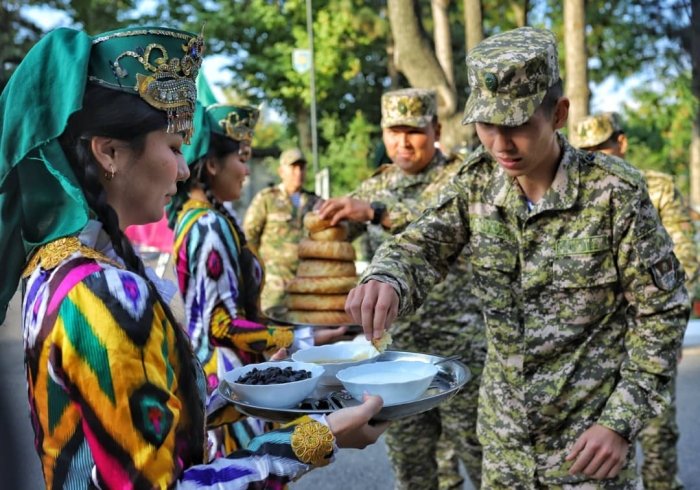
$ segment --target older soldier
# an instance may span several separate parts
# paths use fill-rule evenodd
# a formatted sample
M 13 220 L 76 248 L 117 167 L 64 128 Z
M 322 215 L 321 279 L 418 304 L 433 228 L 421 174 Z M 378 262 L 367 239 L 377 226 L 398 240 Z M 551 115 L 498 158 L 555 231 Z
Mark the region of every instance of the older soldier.
M 483 147 L 472 154 L 442 194 L 439 203 L 378 250 L 359 287 L 350 292 L 346 308 L 369 336 L 380 338 L 390 321 L 416 307 L 464 248 L 471 257 L 474 289 L 485 314 L 488 350 L 480 391 L 478 433 L 483 450 L 482 487 L 491 489 L 582 488 L 631 489 L 640 486 L 632 442 L 649 419 L 664 412 L 670 399 L 669 389 L 688 316 L 688 296 L 684 284 L 685 273 L 673 252 L 673 244 L 652 206 L 642 174 L 621 159 L 574 149 L 558 131 L 567 121 L 569 101 L 562 94 L 555 38 L 549 31 L 523 27 L 485 39 L 467 57 L 468 78 L 471 88 L 463 122 L 474 122 Z
M 312 209 L 319 198 L 314 194 L 303 189 L 307 161 L 299 148 L 287 149 L 281 154 L 278 172 L 282 182 L 278 186 L 262 190 L 254 197 L 246 212 L 243 225 L 245 234 L 250 244 L 263 261 L 266 275 L 265 284 L 261 297 L 261 306 L 263 310 L 283 303 L 285 286 L 295 276 L 298 263 L 298 244 L 303 234 L 302 222 L 304 214 Z
M 676 419 L 675 392 L 675 373 L 674 373 L 671 404 L 661 417 L 653 418 L 640 433 L 639 437 L 644 455 L 642 469 L 642 477 L 645 489 L 658 490 L 672 489 L 677 490 L 684 488 L 678 477 L 677 443 L 679 435 Z M 695 277 L 698 267 L 693 238 L 693 229 L 688 209 L 680 192 L 674 184 L 672 176 L 664 173 L 648 170 L 643 171 L 652 203 L 658 212 L 662 223 L 674 241 L 674 252 L 682 264 L 688 277 L 686 285 L 692 291 L 691 279 Z M 624 159 L 628 144 L 619 114 L 609 112 L 587 117 L 577 123 L 572 134 L 572 145 L 589 151 L 598 151 Z
M 445 355 L 459 354 L 471 370 L 472 378 L 462 391 L 448 403 L 435 410 L 393 423 L 386 440 L 396 476 L 397 488 L 428 489 L 438 488 L 461 488 L 462 479 L 458 472 L 458 458 L 462 458 L 473 483 L 478 486 L 481 472 L 481 449 L 476 436 L 476 422 L 479 383 L 485 356 L 485 339 L 483 321 L 477 300 L 470 293 L 470 269 L 466 260 L 460 259 L 450 268 L 447 279 L 433 289 L 421 308 L 415 313 L 402 318 L 393 329 L 394 349 Z M 416 219 L 455 173 L 461 162 L 455 160 L 449 161 L 436 146 L 441 133 L 436 113 L 436 95 L 434 91 L 422 89 L 405 89 L 384 94 L 381 101 L 383 137 L 387 152 L 393 163 L 384 165 L 348 197 L 327 200 L 320 208 L 321 216 L 335 223 L 346 218 L 362 224 L 369 223 L 370 247 L 373 251 L 388 237 L 403 231 L 410 222 Z M 356 225 L 351 227 L 354 236 L 360 228 Z M 439 458 L 440 476 L 436 462 L 436 449 Z

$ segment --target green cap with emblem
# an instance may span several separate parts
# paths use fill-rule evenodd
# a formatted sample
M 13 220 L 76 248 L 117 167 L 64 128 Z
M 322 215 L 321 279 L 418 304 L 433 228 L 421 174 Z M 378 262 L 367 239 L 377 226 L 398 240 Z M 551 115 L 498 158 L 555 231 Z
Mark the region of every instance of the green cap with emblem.
M 193 119 L 197 93 L 195 80 L 201 64 L 204 47 L 203 38 L 187 32 L 159 27 L 138 27 L 121 29 L 94 36 L 88 69 L 88 80 L 112 89 L 136 93 L 150 105 L 167 113 L 168 121 L 167 132 L 183 132 L 187 142 L 193 133 Z
M 526 122 L 534 113 L 540 105 L 548 89 L 560 80 L 556 42 L 553 34 L 546 30 L 524 27 L 488 37 L 469 52 L 466 59 L 468 80 L 471 91 L 465 107 L 463 124 L 478 122 L 508 126 L 517 126 Z
M 227 104 L 213 104 L 206 108 L 207 115 L 212 119 L 212 131 L 225 135 L 234 140 L 249 143 L 251 142 L 254 134 L 254 128 L 258 121 L 260 113 L 258 108 L 251 106 L 239 106 Z
M 383 94 L 381 101 L 381 127 L 386 128 L 394 126 L 405 126 L 423 128 L 428 126 L 437 115 L 437 101 L 435 90 L 412 88 L 393 91 Z
M 615 134 L 623 131 L 622 121 L 620 115 L 615 112 L 605 112 L 580 119 L 574 126 L 570 140 L 572 145 L 578 148 L 591 148 L 602 144 L 609 140 Z
M 55 29 L 42 38 L 27 54 L 18 66 L 0 96 L 0 215 L 0 268 L 3 272 L 3 280 L 0 284 L 0 323 L 2 323 L 8 302 L 14 293 L 27 257 L 40 246 L 56 239 L 80 233 L 89 220 L 90 210 L 84 194 L 59 141 L 72 115 L 82 109 L 86 86 L 90 81 L 110 89 L 131 93 L 167 115 L 167 131 L 191 134 L 196 95 L 195 78 L 201 64 L 204 40 L 195 34 L 161 27 L 133 27 L 109 32 L 92 37 L 82 31 L 64 28 Z

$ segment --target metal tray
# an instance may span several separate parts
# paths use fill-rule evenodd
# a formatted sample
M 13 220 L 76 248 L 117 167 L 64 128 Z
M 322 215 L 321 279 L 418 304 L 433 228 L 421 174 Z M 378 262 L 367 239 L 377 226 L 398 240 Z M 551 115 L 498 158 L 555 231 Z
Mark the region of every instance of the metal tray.
M 290 321 L 287 317 L 287 308 L 283 306 L 277 306 L 266 309 L 263 313 L 266 318 L 272 322 L 277 324 L 298 327 L 326 328 L 333 327 L 348 326 L 348 333 L 361 333 L 363 328 L 359 325 L 342 323 L 340 324 L 324 324 L 320 325 L 296 322 Z
M 418 399 L 404 403 L 384 406 L 373 419 L 377 421 L 395 420 L 425 412 L 454 396 L 471 377 L 468 368 L 461 362 L 431 355 L 396 351 L 386 351 L 378 357 L 377 362 L 404 360 L 437 363 L 438 372 L 426 392 Z M 223 379 L 218 388 L 223 397 L 235 405 L 241 413 L 268 421 L 287 422 L 306 414 L 327 414 L 343 408 L 355 406 L 360 403 L 340 387 L 319 385 L 311 396 L 295 407 L 286 409 L 270 408 L 253 405 L 238 398 Z

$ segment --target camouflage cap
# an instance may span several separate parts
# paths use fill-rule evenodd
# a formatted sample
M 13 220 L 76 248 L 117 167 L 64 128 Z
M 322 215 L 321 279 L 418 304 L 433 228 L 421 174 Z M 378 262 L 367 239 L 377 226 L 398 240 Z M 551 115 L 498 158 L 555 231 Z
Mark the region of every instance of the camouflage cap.
M 291 148 L 283 151 L 280 157 L 280 166 L 288 166 L 303 162 L 306 163 L 306 159 L 302 151 L 298 148 Z
M 437 100 L 435 90 L 411 88 L 393 91 L 383 94 L 381 101 L 381 127 L 384 128 L 395 126 L 406 126 L 422 128 L 428 126 L 437 115 Z
M 468 80 L 471 91 L 465 107 L 463 124 L 479 122 L 508 126 L 517 126 L 526 122 L 534 113 L 540 105 L 548 89 L 560 79 L 556 41 L 553 34 L 546 30 L 523 27 L 487 38 L 469 52 L 466 59 Z
M 576 123 L 574 127 L 570 138 L 572 145 L 578 148 L 591 148 L 602 144 L 612 137 L 615 133 L 623 131 L 622 123 L 620 115 L 615 112 L 606 112 L 583 118 Z

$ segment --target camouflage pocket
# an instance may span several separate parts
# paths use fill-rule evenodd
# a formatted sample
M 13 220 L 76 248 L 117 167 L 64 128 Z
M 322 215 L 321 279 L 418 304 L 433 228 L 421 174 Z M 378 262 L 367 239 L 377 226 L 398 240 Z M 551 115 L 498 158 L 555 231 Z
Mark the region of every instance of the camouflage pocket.
M 553 275 L 551 301 L 555 316 L 563 323 L 583 326 L 594 323 L 614 311 L 618 276 L 611 250 L 604 250 L 591 253 L 578 253 L 556 257 L 552 266 Z

